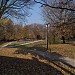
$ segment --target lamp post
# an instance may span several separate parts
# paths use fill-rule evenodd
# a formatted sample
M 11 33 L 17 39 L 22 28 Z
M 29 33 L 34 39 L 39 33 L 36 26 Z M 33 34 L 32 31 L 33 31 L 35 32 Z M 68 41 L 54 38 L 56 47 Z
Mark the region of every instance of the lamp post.
M 46 32 L 46 39 L 47 51 L 48 49 L 48 27 L 49 23 L 47 23 L 46 26 L 47 31 Z

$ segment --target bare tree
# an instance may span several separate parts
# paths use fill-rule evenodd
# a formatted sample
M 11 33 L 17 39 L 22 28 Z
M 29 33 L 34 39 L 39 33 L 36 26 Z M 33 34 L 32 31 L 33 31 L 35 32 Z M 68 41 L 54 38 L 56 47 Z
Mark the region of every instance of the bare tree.
M 75 8 L 66 7 L 54 6 L 48 3 L 52 2 L 50 1 L 57 2 L 59 1 L 57 0 L 42 0 L 40 1 L 34 0 L 34 2 L 41 4 L 42 8 L 43 6 L 47 6 L 51 8 L 58 9 L 67 10 L 71 11 L 75 11 Z M 66 2 L 72 1 L 74 0 L 65 0 L 68 1 Z M 61 1 L 63 0 L 59 0 Z M 75 2 L 75 1 L 74 1 L 74 2 Z
M 64 9 L 54 9 L 48 6 L 43 6 L 43 10 L 44 18 L 46 21 L 46 22 L 50 23 L 51 27 L 53 27 L 54 30 L 54 28 L 57 29 L 55 32 L 56 34 L 56 31 L 58 31 L 58 35 L 59 33 L 62 37 L 63 41 L 64 44 L 65 42 L 65 36 L 69 36 L 67 35 L 71 36 L 72 32 L 71 31 L 75 24 L 75 11 Z M 49 3 L 49 0 L 48 0 L 46 1 L 45 2 L 45 3 L 50 4 L 54 7 L 68 8 L 73 9 L 74 9 L 75 5 L 74 1 L 62 0 L 57 0 L 59 1 L 56 0 L 52 2 Z M 53 31 L 53 33 L 54 33 L 54 32 Z
M 0 0 L 0 18 L 5 17 L 9 17 L 7 16 L 11 17 L 11 16 L 15 18 L 23 18 L 27 16 L 28 14 L 28 13 L 27 9 L 31 7 L 30 6 L 33 2 L 30 0 Z

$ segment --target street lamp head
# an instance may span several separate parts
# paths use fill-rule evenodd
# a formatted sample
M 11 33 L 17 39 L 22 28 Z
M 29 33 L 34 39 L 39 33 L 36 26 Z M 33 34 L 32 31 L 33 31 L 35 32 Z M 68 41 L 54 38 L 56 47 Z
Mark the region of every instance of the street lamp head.
M 48 25 L 51 23 L 47 23 L 45 24 L 47 28 L 48 26 Z
M 45 22 L 44 25 L 51 24 L 49 22 Z

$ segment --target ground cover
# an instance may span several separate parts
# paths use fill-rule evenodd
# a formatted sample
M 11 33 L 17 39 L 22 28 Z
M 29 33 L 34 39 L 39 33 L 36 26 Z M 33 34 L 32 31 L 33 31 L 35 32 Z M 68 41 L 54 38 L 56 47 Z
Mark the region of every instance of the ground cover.
M 16 46 L 15 43 L 11 44 L 4 48 L 0 48 L 0 64 L 1 70 L 0 74 L 3 75 L 4 75 L 3 73 L 10 75 L 10 74 L 13 75 L 12 73 L 20 75 L 22 74 L 35 75 L 74 75 L 75 71 L 75 69 L 73 68 L 71 68 L 65 64 L 61 62 L 57 61 L 51 61 L 47 59 L 37 55 L 27 51 L 32 50 L 33 50 L 50 52 L 50 48 L 52 52 L 55 52 L 62 55 L 63 56 L 67 56 L 71 58 L 74 58 L 72 54 L 70 53 L 74 53 L 75 47 L 73 44 L 55 44 L 49 45 L 49 50 L 47 51 L 46 48 L 46 43 L 43 41 L 40 42 L 35 43 L 26 45 L 20 45 L 20 43 L 23 44 L 20 42 L 16 43 Z M 9 67 L 6 67 L 7 64 Z M 30 65 L 31 66 L 26 66 L 26 65 Z M 32 66 L 33 64 L 33 68 L 32 70 Z M 69 52 L 70 51 L 72 52 Z M 22 64 L 23 63 L 25 64 Z

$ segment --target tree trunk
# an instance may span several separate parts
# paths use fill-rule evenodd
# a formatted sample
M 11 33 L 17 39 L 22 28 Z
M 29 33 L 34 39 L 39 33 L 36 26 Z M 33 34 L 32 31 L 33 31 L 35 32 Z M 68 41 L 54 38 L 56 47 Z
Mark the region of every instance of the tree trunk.
M 66 37 L 62 36 L 63 44 L 65 44 L 65 38 Z
M 1 20 L 1 16 L 0 14 L 0 18 Z
M 2 15 L 0 12 L 0 18 L 1 20 Z
M 2 16 L 2 12 L 0 12 L 0 20 Z

